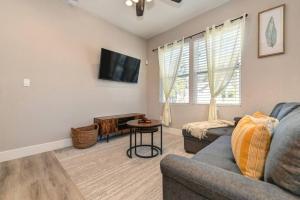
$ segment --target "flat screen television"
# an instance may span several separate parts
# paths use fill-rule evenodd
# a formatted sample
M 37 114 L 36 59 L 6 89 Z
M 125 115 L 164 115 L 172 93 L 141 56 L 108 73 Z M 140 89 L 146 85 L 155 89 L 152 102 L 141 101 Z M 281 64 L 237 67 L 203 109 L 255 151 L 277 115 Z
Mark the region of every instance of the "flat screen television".
M 105 49 L 101 48 L 100 70 L 99 75 L 99 79 L 109 80 L 122 82 L 137 83 L 139 74 L 140 64 L 141 61 L 139 59 L 135 58 L 115 52 Z

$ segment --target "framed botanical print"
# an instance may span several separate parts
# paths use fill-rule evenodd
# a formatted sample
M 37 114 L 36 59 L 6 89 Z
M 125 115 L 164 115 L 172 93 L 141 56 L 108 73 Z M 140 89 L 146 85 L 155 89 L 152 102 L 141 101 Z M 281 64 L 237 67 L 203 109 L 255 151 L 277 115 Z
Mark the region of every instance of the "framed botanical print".
M 258 57 L 260 58 L 264 57 L 277 55 L 286 53 L 285 52 L 285 4 L 269 9 L 263 11 L 258 14 Z

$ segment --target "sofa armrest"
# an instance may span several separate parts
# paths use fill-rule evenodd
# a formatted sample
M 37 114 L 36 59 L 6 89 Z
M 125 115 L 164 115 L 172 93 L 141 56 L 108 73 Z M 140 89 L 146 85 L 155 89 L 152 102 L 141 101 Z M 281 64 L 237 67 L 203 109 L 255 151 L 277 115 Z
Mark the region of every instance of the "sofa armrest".
M 210 165 L 191 159 L 174 155 L 167 155 L 161 162 L 161 169 L 163 176 L 173 180 L 178 183 L 184 186 L 193 192 L 199 194 L 199 195 L 208 199 L 249 200 L 266 200 L 264 199 L 281 200 L 285 199 L 294 200 L 299 200 L 299 197 L 295 196 L 288 192 L 274 185 L 261 181 L 250 179 L 241 175 Z

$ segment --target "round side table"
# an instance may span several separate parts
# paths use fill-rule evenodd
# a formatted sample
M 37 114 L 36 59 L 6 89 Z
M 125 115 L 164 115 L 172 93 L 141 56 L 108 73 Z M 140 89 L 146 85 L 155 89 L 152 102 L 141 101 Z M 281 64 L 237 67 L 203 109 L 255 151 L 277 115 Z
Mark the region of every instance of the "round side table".
M 132 150 L 134 150 L 134 154 L 138 157 L 143 158 L 151 158 L 156 157 L 160 152 L 161 156 L 163 152 L 162 141 L 162 125 L 161 121 L 157 120 L 151 120 L 151 123 L 141 123 L 140 124 L 138 120 L 134 120 L 127 122 L 127 124 L 130 129 L 130 145 L 128 150 L 127 151 L 127 156 L 132 159 Z M 137 149 L 141 147 L 143 147 L 150 148 L 151 152 L 151 155 L 147 156 L 139 154 Z M 159 131 L 160 128 L 160 147 L 157 146 L 153 144 L 153 136 L 155 132 Z M 151 144 L 143 144 L 143 139 L 142 141 L 143 134 L 151 134 Z M 140 144 L 137 144 L 137 133 L 140 133 Z M 134 144 L 133 146 L 132 137 L 134 134 Z

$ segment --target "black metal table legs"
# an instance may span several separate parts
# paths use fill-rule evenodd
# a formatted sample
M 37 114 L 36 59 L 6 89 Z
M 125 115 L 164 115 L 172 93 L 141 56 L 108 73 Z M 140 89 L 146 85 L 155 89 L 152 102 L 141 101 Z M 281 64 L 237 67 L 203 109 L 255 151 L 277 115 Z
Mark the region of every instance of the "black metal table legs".
M 127 154 L 129 158 L 132 158 L 132 153 L 131 149 L 132 145 L 132 127 L 130 130 L 130 151 L 127 151 Z M 128 155 L 128 153 L 129 153 L 129 154 Z
M 160 137 L 161 146 L 160 150 L 161 156 L 163 153 L 163 141 L 162 128 L 162 124 L 160 127 L 160 135 L 161 139 Z
M 151 155 L 153 158 L 153 132 L 151 132 Z
M 160 126 L 160 147 L 154 145 L 154 132 L 140 132 L 140 143 L 141 144 L 137 145 L 137 132 L 136 128 L 131 128 L 130 131 L 130 146 L 128 150 L 127 151 L 127 156 L 130 158 L 132 158 L 132 151 L 134 148 L 134 153 L 137 157 L 144 158 L 151 158 L 155 157 L 159 155 L 160 152 L 161 156 L 163 154 L 162 131 L 162 126 Z M 151 149 L 151 155 L 147 156 L 139 154 L 137 150 L 140 147 L 146 147 Z M 151 144 L 143 144 L 143 134 L 146 134 L 149 133 L 151 134 Z M 134 133 L 134 144 L 132 144 L 132 136 Z

